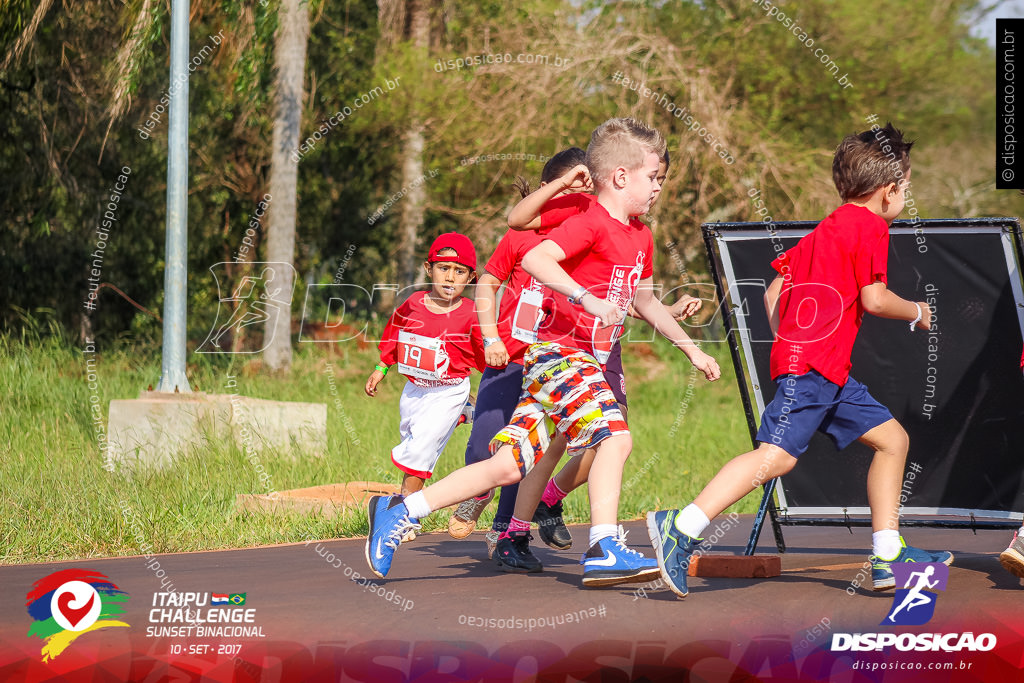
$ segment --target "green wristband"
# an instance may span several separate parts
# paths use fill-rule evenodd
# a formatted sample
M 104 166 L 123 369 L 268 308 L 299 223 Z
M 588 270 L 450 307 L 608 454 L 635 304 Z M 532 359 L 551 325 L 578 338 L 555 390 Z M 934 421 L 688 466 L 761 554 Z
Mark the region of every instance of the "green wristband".
M 375 367 L 376 370 L 381 372 L 382 373 L 385 377 L 387 373 L 389 368 L 380 364 L 376 364 Z

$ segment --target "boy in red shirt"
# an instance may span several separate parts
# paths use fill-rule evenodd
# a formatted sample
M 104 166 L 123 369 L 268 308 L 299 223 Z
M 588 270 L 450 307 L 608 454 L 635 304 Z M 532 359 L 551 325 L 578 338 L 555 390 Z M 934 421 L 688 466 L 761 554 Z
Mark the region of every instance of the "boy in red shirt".
M 622 469 L 632 447 L 630 434 L 601 371 L 618 333 L 626 309 L 631 302 L 640 315 L 674 343 L 712 380 L 721 376 L 716 361 L 695 346 L 653 294 L 651 283 L 653 240 L 648 227 L 629 218 L 646 213 L 656 193 L 659 156 L 664 152 L 664 140 L 658 132 L 632 119 L 610 119 L 595 130 L 586 154 L 599 199 L 589 211 L 565 222 L 523 258 L 523 269 L 553 290 L 553 310 L 539 330 L 540 343 L 532 344 L 525 355 L 523 393 L 510 424 L 492 440 L 493 457 L 458 470 L 434 485 L 405 498 L 376 496 L 369 504 L 370 531 L 366 546 L 367 560 L 375 574 L 382 577 L 388 573 L 395 550 L 408 530 L 417 528 L 419 519 L 432 511 L 479 494 L 495 486 L 519 481 L 543 455 L 548 439 L 543 423 L 548 416 L 568 441 L 570 452 L 595 447 L 597 452 L 590 474 L 591 547 L 584 556 L 583 585 L 602 586 L 649 580 L 657 573 L 657 563 L 624 546 L 624 533 L 616 524 Z
M 538 524 L 541 539 L 552 548 L 565 550 L 571 546 L 572 537 L 562 518 L 562 500 L 572 491 L 586 483 L 594 452 L 589 449 L 583 456 L 572 458 L 553 479 L 548 480 L 562 454 L 553 453 L 523 481 L 518 491 L 513 517 L 513 523 L 531 519 Z M 595 199 L 592 194 L 564 195 L 554 194 L 561 187 L 585 189 L 592 186 L 589 170 L 582 164 L 571 169 L 559 179 L 527 196 L 510 212 L 508 220 L 512 231 L 550 230 L 549 226 L 557 226 L 569 218 L 590 208 Z M 627 414 L 626 384 L 622 361 L 622 343 L 616 343 L 604 368 L 605 377 L 625 418 Z M 668 311 L 680 322 L 700 309 L 701 300 L 684 294 Z M 667 149 L 659 163 L 654 205 L 666 180 L 670 164 Z M 514 546 L 525 563 L 532 560 L 539 570 L 541 564 L 532 555 L 528 545 Z
M 402 440 L 391 452 L 392 463 L 403 472 L 402 495 L 422 490 L 425 480 L 431 477 L 434 466 L 458 423 L 470 393 L 470 374 L 473 369 L 483 370 L 484 364 L 482 343 L 472 301 L 460 295 L 476 274 L 476 252 L 469 238 L 458 233 L 444 233 L 431 246 L 424 268 L 432 286 L 429 291 L 416 292 L 398 307 L 387 323 L 379 346 L 380 360 L 365 384 L 365 393 L 373 398 L 390 365 L 398 364 L 398 371 L 408 379 L 400 400 L 400 432 Z
M 849 376 L 852 347 L 865 312 L 884 318 L 910 321 L 910 328 L 930 329 L 931 311 L 926 303 L 906 301 L 887 289 L 888 226 L 903 210 L 911 173 L 909 154 L 912 143 L 903 140 L 902 133 L 890 125 L 846 137 L 835 152 L 832 177 L 844 203 L 794 246 L 771 263 L 778 274 L 765 293 L 765 303 L 775 336 L 769 368 L 779 388 L 772 402 L 765 408 L 757 436 L 759 447 L 728 462 L 687 508 L 647 513 L 648 528 L 665 582 L 679 597 L 687 594 L 686 576 L 691 556 L 710 520 L 765 482 L 791 471 L 816 430 L 829 435 L 840 449 L 858 440 L 876 451 L 866 479 L 873 531 L 872 579 L 875 591 L 895 587 L 891 562 L 953 562 L 951 552 L 930 552 L 906 546 L 898 530 L 901 485 L 908 446 L 907 434 L 886 408 L 869 395 L 866 387 Z

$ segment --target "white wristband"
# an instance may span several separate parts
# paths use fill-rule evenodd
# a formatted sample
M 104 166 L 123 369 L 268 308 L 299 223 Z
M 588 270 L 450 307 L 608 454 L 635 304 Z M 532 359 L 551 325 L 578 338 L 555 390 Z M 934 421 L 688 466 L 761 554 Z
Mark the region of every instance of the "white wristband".
M 917 323 L 921 320 L 923 315 L 922 310 L 919 304 L 915 302 L 915 306 L 917 307 L 917 315 L 915 319 L 909 323 L 909 327 L 911 331 L 914 331 Z
M 588 292 L 587 287 L 580 286 L 575 290 L 568 296 L 568 300 L 571 304 L 576 305 L 581 304 L 583 298 Z

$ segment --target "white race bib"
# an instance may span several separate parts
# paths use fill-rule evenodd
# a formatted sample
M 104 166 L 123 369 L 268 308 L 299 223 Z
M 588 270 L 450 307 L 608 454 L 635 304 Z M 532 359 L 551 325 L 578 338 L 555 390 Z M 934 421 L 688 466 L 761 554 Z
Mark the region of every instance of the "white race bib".
M 595 318 L 592 333 L 594 356 L 602 366 L 607 363 L 613 348 L 623 328 L 623 321 L 611 326 L 602 327 L 600 319 Z
M 537 332 L 544 315 L 542 308 L 543 300 L 543 295 L 541 291 L 529 289 L 524 289 L 521 294 L 512 319 L 511 336 L 520 341 L 530 344 L 539 342 Z
M 450 359 L 445 351 L 443 341 L 439 339 L 422 336 L 399 329 L 397 349 L 398 363 L 398 370 L 401 374 L 428 380 L 438 380 L 443 378 L 449 366 Z

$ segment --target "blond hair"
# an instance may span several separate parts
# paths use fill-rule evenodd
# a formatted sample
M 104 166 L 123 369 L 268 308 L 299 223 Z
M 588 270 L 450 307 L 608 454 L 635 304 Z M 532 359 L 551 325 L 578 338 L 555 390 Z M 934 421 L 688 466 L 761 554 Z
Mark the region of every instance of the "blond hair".
M 665 154 L 666 144 L 662 135 L 655 129 L 633 118 L 614 118 L 606 121 L 596 128 L 592 134 L 586 153 L 586 164 L 596 185 L 608 184 L 615 169 L 621 167 L 632 170 L 642 166 L 647 154 L 654 153 L 660 158 Z

